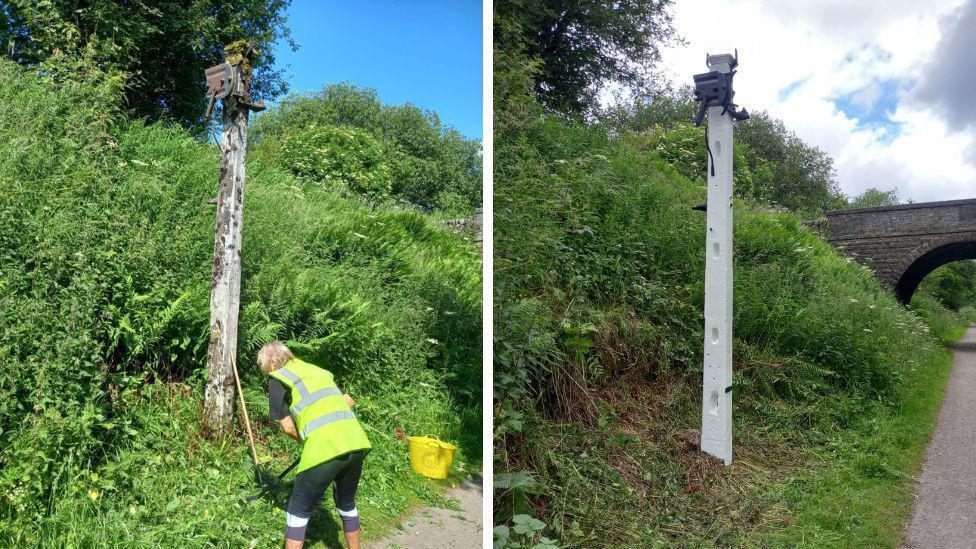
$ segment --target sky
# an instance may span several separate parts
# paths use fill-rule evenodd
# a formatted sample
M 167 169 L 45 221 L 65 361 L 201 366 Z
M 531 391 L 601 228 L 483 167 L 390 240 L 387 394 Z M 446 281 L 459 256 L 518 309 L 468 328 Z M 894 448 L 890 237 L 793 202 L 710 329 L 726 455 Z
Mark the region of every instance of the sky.
M 416 0 L 409 2 L 391 0 L 341 1 L 294 0 L 288 11 L 288 25 L 300 49 L 293 53 L 285 42 L 275 48 L 276 66 L 285 68 L 291 92 L 318 91 L 327 84 L 345 81 L 376 90 L 385 104 L 411 103 L 419 107 L 436 111 L 444 123 L 453 127 L 467 137 L 480 140 L 482 136 L 482 5 L 480 0 Z
M 664 50 L 662 67 L 675 82 L 692 82 L 692 74 L 706 72 L 705 54 L 738 51 L 740 64 L 735 80 L 736 102 L 751 111 L 768 110 L 807 143 L 821 148 L 833 157 L 841 190 L 852 197 L 871 187 L 883 189 L 897 188 L 902 201 L 935 201 L 976 197 L 976 31 L 976 0 L 677 0 L 672 10 L 676 28 L 687 44 Z

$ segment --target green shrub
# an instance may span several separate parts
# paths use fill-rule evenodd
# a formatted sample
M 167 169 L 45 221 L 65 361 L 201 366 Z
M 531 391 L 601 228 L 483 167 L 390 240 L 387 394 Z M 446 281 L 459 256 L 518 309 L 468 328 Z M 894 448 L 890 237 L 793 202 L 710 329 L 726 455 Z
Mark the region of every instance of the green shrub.
M 326 185 L 330 188 L 347 189 L 373 199 L 384 199 L 389 197 L 391 190 L 391 169 L 386 159 L 386 152 L 381 142 L 365 131 L 351 126 L 333 126 L 317 127 L 313 126 L 302 132 L 288 135 L 283 139 L 279 161 L 283 167 L 314 185 Z
M 427 211 L 434 210 L 459 217 L 471 217 L 475 207 L 481 204 L 481 154 L 479 141 L 465 138 L 452 128 L 443 126 L 437 114 L 411 105 L 382 105 L 375 91 L 345 83 L 330 85 L 317 93 L 290 96 L 257 117 L 252 133 L 254 158 L 287 167 L 293 173 L 313 182 L 325 183 L 330 180 L 344 179 L 356 190 L 376 200 L 389 198 Z M 329 158 L 324 155 L 325 150 L 333 150 L 339 142 L 346 151 L 344 158 Z
M 959 310 L 959 314 L 965 321 L 971 324 L 976 324 L 976 306 L 970 306 L 966 306 Z

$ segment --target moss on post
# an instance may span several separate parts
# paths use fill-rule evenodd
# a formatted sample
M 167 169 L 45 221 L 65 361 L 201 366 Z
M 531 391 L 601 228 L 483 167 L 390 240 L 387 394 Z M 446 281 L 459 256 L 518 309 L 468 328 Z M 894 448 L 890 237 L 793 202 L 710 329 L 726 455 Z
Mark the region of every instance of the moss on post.
M 247 40 L 237 40 L 224 47 L 225 61 L 231 65 L 238 66 L 239 71 L 245 75 L 250 76 L 253 69 L 251 62 L 255 51 Z

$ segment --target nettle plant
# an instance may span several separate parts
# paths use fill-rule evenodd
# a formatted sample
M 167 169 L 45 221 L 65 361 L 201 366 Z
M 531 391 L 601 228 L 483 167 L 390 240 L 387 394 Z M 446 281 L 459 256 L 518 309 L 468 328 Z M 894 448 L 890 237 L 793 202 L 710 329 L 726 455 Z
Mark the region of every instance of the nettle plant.
M 493 549 L 500 549 L 528 548 L 535 549 L 554 549 L 558 547 L 556 541 L 541 535 L 546 526 L 542 521 L 525 514 L 520 514 L 513 517 L 513 524 L 511 528 L 504 525 L 496 526 L 493 531 Z

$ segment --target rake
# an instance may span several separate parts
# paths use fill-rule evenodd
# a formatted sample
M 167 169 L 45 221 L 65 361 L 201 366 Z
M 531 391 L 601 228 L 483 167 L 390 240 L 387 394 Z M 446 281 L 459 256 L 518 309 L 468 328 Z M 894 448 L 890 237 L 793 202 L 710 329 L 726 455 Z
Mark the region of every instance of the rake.
M 245 422 L 246 429 L 248 436 L 254 465 L 260 485 L 260 491 L 256 494 L 244 498 L 239 500 L 239 504 L 243 506 L 252 501 L 259 499 L 274 487 L 292 470 L 300 463 L 300 457 L 273 479 L 269 482 L 265 483 L 261 474 L 261 470 L 258 464 L 258 459 L 252 430 L 250 424 L 249 417 L 241 386 L 235 357 L 232 356 L 231 359 L 237 390 Z
M 239 500 L 239 504 L 243 506 L 262 497 L 277 485 L 278 485 L 283 478 L 299 464 L 301 458 L 298 458 L 283 471 L 268 483 L 262 483 L 262 485 L 259 492 L 255 494 Z

